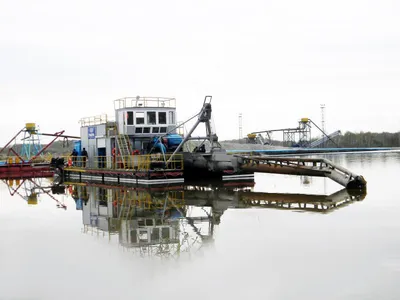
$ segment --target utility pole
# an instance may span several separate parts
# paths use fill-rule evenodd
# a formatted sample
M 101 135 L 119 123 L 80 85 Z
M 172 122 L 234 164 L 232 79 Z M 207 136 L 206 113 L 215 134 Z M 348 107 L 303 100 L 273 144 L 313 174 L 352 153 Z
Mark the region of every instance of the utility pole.
M 326 136 L 324 135 L 325 131 L 325 104 L 321 104 L 320 106 L 321 110 L 321 128 L 323 132 L 322 134 L 322 138 L 323 138 Z M 323 146 L 325 149 L 325 143 L 324 141 Z
M 239 113 L 239 143 L 240 143 L 243 137 L 242 134 L 242 113 Z
M 321 110 L 321 128 L 324 133 L 325 133 L 325 104 L 321 104 L 320 106 Z M 327 189 L 326 178 L 324 178 L 324 194 L 328 193 L 327 192 Z M 325 141 L 323 144 L 323 148 L 325 148 Z M 323 139 L 325 136 L 323 133 L 322 135 Z

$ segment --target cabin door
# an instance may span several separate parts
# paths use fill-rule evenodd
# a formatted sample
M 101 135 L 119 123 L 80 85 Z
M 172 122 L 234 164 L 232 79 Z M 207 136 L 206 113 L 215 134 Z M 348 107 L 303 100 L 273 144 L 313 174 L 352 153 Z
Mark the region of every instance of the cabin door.
M 118 114 L 118 134 L 126 134 L 125 123 L 125 112 L 121 111 L 119 111 Z

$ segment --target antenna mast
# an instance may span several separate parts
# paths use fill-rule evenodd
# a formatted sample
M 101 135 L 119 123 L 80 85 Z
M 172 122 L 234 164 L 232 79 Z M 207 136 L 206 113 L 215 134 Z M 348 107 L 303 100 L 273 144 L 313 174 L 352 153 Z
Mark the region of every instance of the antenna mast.
M 242 113 L 239 113 L 239 142 L 241 141 L 243 137 L 242 134 Z
M 321 110 L 321 127 L 323 132 L 325 133 L 325 104 L 321 104 L 320 106 Z

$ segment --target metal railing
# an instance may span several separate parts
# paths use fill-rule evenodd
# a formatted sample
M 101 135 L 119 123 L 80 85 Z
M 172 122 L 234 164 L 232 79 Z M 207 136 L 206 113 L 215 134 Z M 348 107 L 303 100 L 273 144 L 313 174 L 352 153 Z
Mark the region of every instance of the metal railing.
M 113 201 L 115 205 L 120 205 L 119 207 L 120 209 L 124 207 L 127 208 L 139 207 L 146 210 L 163 209 L 170 209 L 176 207 L 182 207 L 185 205 L 184 198 L 184 191 L 166 191 L 163 195 L 159 197 L 155 197 L 146 191 L 144 192 L 138 192 L 134 190 L 128 190 L 130 189 L 122 191 L 120 190 L 116 190 L 113 196 Z
M 114 109 L 120 109 L 134 107 L 161 107 L 159 108 L 167 107 L 172 108 L 176 107 L 176 99 L 174 98 L 156 97 L 141 97 L 137 96 L 139 97 L 127 97 L 114 100 Z
M 129 170 L 146 171 L 159 169 L 172 170 L 183 170 L 184 165 L 183 160 L 183 154 L 175 154 L 167 166 L 165 162 L 171 157 L 171 154 L 165 154 L 165 157 L 161 153 L 157 154 L 141 155 L 118 156 L 96 156 L 90 160 L 86 160 L 85 157 L 79 156 L 76 157 L 68 156 L 61 157 L 66 161 L 67 167 L 72 169 L 77 168 L 103 169 L 120 170 Z
M 87 168 L 91 165 L 90 164 L 87 158 L 83 156 L 75 156 L 68 155 L 64 156 L 58 156 L 58 158 L 64 158 L 65 163 L 67 168 Z
M 81 118 L 79 122 L 83 128 L 83 126 L 89 126 L 103 124 L 107 124 L 105 123 L 110 122 L 114 121 L 114 120 L 105 114 L 101 114 L 103 115 L 98 115 L 94 116 Z
M 30 161 L 30 158 L 25 156 L 6 156 L 0 157 L 0 164 L 4 165 L 5 164 L 10 164 L 8 165 L 15 164 L 20 164 L 29 162 L 33 164 L 38 163 L 50 163 L 52 156 L 51 154 L 47 154 L 45 155 L 39 156 Z

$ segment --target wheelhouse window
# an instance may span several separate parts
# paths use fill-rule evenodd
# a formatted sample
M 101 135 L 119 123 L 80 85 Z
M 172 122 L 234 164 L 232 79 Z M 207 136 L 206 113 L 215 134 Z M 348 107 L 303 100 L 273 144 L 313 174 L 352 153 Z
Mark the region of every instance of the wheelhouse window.
M 166 133 L 167 131 L 167 127 L 160 127 L 160 133 Z
M 166 116 L 166 112 L 158 112 L 158 120 L 159 124 L 167 124 Z
M 159 127 L 153 127 L 152 129 L 152 133 L 159 133 Z
M 170 237 L 170 231 L 168 227 L 163 227 L 161 230 L 161 234 L 163 239 L 171 238 Z
M 144 112 L 136 112 L 136 124 L 144 124 Z
M 143 129 L 143 133 L 150 133 L 150 127 L 144 127 Z
M 142 133 L 142 127 L 136 127 L 135 129 L 135 133 Z
M 169 111 L 169 124 L 175 124 L 175 116 L 173 111 Z
M 148 234 L 147 230 L 140 230 L 139 233 L 139 241 L 142 242 L 148 242 L 149 240 Z
M 156 123 L 156 112 L 147 112 L 147 124 L 151 125 L 155 125 Z
M 133 111 L 132 113 L 132 111 L 128 111 L 126 115 L 127 119 L 127 125 L 134 125 Z

